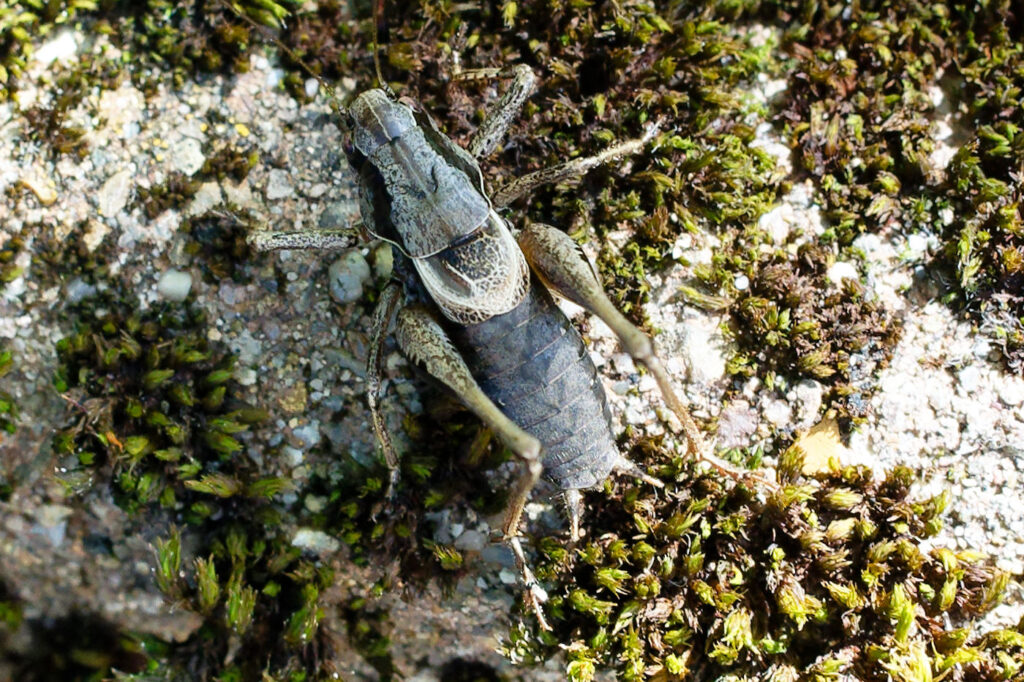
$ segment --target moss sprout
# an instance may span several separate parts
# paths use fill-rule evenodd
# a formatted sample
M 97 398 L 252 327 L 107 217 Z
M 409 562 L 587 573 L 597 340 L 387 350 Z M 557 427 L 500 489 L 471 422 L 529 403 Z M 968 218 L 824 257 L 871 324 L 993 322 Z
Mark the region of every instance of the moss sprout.
M 13 396 L 0 388 L 0 434 L 0 438 L 9 436 L 15 432 L 19 412 Z M 0 380 L 14 368 L 14 357 L 13 352 L 7 349 L 4 345 L 0 345 Z
M 251 459 L 241 455 L 250 428 L 267 418 L 264 411 L 240 401 L 232 389 L 232 357 L 207 341 L 202 317 L 190 307 L 161 306 L 145 313 L 131 312 L 109 299 L 103 311 L 83 309 L 76 332 L 57 343 L 61 366 L 54 383 L 73 407 L 73 423 L 55 436 L 54 447 L 62 462 L 64 484 L 74 495 L 85 495 L 100 486 L 109 486 L 119 504 L 137 518 L 147 517 L 165 528 L 165 537 L 156 543 L 156 583 L 172 603 L 200 614 L 204 624 L 193 640 L 169 649 L 167 658 L 209 676 L 231 672 L 248 677 L 261 669 L 283 675 L 306 671 L 309 664 L 291 655 L 307 647 L 321 647 L 322 592 L 334 583 L 333 569 L 303 557 L 279 525 L 281 509 L 273 502 L 293 487 L 290 480 L 255 468 Z M 262 654 L 224 668 L 223 650 L 234 642 Z M 185 528 L 168 527 L 166 518 L 182 519 Z M 183 547 L 183 536 L 188 538 L 188 552 Z
M 592 680 L 598 668 L 613 668 L 620 679 L 776 679 L 821 667 L 862 680 L 963 679 L 1005 679 L 1024 663 L 1024 634 L 1012 629 L 981 635 L 969 625 L 997 604 L 1010 578 L 975 552 L 923 548 L 922 542 L 936 533 L 948 496 L 915 501 L 909 495 L 912 472 L 897 468 L 880 481 L 860 467 L 837 467 L 811 478 L 789 473 L 779 481 L 781 488 L 764 496 L 697 471 L 682 459 L 670 458 L 653 467 L 667 486 L 663 492 L 629 482 L 608 483 L 604 492 L 592 495 L 583 544 L 565 551 L 556 537 L 539 538 L 536 570 L 551 595 L 544 611 L 554 630 L 540 631 L 529 613 L 505 642 L 507 656 L 519 662 L 537 661 L 567 647 L 566 677 L 573 680 Z M 643 446 L 648 455 L 666 457 L 653 441 Z M 786 457 L 802 459 L 795 447 Z

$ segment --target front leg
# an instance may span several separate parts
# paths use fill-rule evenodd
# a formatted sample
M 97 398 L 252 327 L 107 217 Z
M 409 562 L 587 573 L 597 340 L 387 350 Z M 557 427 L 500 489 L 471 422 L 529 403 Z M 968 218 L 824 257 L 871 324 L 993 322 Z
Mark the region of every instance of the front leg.
M 314 230 L 280 231 L 262 230 L 251 232 L 245 240 L 257 251 L 263 252 L 281 250 L 306 250 L 337 251 L 349 248 L 358 243 L 358 230 L 352 229 L 343 229 L 339 230 Z
M 518 117 L 526 100 L 536 88 L 536 76 L 530 68 L 522 63 L 503 69 L 481 69 L 469 71 L 458 71 L 454 77 L 458 80 L 465 80 L 485 78 L 511 78 L 511 83 L 503 96 L 490 110 L 468 144 L 468 151 L 474 158 L 483 158 L 491 154 L 505 135 L 512 122 Z

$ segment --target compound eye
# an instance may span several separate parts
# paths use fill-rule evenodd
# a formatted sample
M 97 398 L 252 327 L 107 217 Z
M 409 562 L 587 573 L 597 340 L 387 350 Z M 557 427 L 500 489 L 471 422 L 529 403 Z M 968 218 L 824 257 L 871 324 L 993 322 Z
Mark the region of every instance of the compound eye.
M 364 155 L 360 152 L 351 139 L 346 139 L 342 145 L 342 150 L 349 162 L 350 166 L 358 172 L 362 167 L 365 160 Z

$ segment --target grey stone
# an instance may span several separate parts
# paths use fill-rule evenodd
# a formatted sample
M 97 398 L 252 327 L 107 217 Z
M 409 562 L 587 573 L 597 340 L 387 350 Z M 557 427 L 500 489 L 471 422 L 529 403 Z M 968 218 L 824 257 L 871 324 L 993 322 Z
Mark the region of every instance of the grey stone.
M 73 304 L 96 295 L 97 291 L 96 287 L 87 283 L 80 277 L 76 277 L 65 286 L 64 297 L 65 303 Z
M 201 169 L 205 163 L 205 156 L 203 155 L 201 142 L 193 138 L 185 138 L 174 150 L 171 161 L 175 169 L 189 176 L 193 175 Z
M 296 547 L 319 554 L 329 554 L 338 550 L 340 546 L 338 540 L 321 531 L 305 528 L 300 528 L 294 534 L 291 544 Z
M 757 429 L 758 421 L 757 412 L 745 401 L 740 400 L 733 402 L 724 408 L 719 416 L 718 439 L 719 445 L 724 448 L 741 447 L 748 445 Z
M 281 169 L 270 169 L 266 190 L 266 196 L 268 200 L 276 200 L 288 197 L 294 195 L 294 189 L 291 183 L 290 175 L 285 171 Z
M 481 532 L 474 530 L 467 530 L 457 537 L 454 544 L 457 550 L 464 551 L 481 552 L 486 546 L 488 541 L 486 536 Z
M 358 249 L 353 249 L 346 252 L 329 267 L 330 295 L 340 303 L 349 303 L 360 299 L 363 294 L 363 285 L 370 279 L 371 273 L 370 268 L 365 258 Z
M 351 225 L 354 218 L 354 204 L 350 201 L 338 201 L 328 205 L 319 216 L 318 225 L 321 229 L 343 229 Z

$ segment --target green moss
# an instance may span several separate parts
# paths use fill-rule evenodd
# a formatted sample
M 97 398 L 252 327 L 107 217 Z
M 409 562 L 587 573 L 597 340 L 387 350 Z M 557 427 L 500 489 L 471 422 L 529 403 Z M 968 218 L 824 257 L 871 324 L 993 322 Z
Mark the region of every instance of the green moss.
M 864 289 L 857 281 L 846 279 L 837 284 L 829 280 L 828 272 L 833 256 L 827 247 L 807 244 L 796 249 L 796 263 L 783 249 L 768 251 L 751 247 L 750 279 L 748 288 L 735 295 L 733 323 L 728 330 L 739 345 L 739 352 L 729 360 L 728 371 L 739 376 L 759 375 L 770 388 L 786 378 L 810 378 L 830 386 L 826 399 L 844 418 L 861 419 L 864 396 L 850 385 L 852 373 L 851 358 L 856 354 L 879 354 L 885 358 L 899 336 L 899 326 L 889 311 L 864 293 Z M 712 268 L 728 255 L 716 254 Z
M 17 258 L 24 248 L 25 243 L 24 238 L 25 231 L 23 230 L 20 234 L 14 235 L 7 239 L 0 248 L 0 290 L 8 284 L 22 275 L 23 269 L 17 262 Z
M 260 160 L 259 153 L 254 144 L 244 145 L 238 140 L 213 140 L 210 149 L 204 151 L 205 162 L 198 176 L 205 179 L 215 179 L 222 182 L 228 179 L 234 183 L 240 183 L 245 180 L 249 172 Z
M 21 76 L 35 46 L 41 41 L 51 37 L 61 28 L 74 25 L 83 16 L 96 8 L 96 3 L 91 0 L 75 0 L 60 2 L 42 2 L 37 0 L 23 3 L 4 3 L 0 8 L 0 101 L 5 101 L 16 88 L 17 82 Z
M 813 178 L 823 199 L 828 230 L 824 238 L 844 247 L 861 233 L 901 229 L 940 233 L 946 242 L 939 263 L 956 271 L 955 282 L 946 299 L 965 309 L 998 344 L 1010 366 L 1018 369 L 1024 356 L 1024 300 L 1019 295 L 1022 268 L 1021 215 L 1017 180 L 1024 144 L 1018 133 L 1024 123 L 1019 105 L 1021 52 L 1020 12 L 1009 0 L 950 4 L 871 2 L 852 7 L 840 1 L 798 5 L 783 2 L 749 3 L 742 11 L 784 27 L 783 44 L 794 58 L 787 95 L 777 116 L 805 171 Z M 960 127 L 964 142 L 946 171 L 934 167 L 930 156 L 936 147 L 934 122 L 944 116 L 933 101 L 932 92 L 941 90 L 954 115 L 951 124 Z
M 671 266 L 678 238 L 708 232 L 721 246 L 683 294 L 691 302 L 728 311 L 739 350 L 729 365 L 736 376 L 758 375 L 770 385 L 807 376 L 824 382 L 843 415 L 857 418 L 849 368 L 851 357 L 865 353 L 883 357 L 898 335 L 895 322 L 857 283 L 831 284 L 825 273 L 835 259 L 858 263 L 852 244 L 859 234 L 910 228 L 945 232 L 947 261 L 958 273 L 955 295 L 1000 340 L 1013 363 L 1021 346 L 1019 164 L 1019 23 L 1008 0 L 950 5 L 726 0 L 712 3 L 502 3 L 469 12 L 446 3 L 389 3 L 380 33 L 384 79 L 435 115 L 454 138 L 463 142 L 483 117 L 489 85 L 450 82 L 452 48 L 467 68 L 527 62 L 541 75 L 540 85 L 502 149 L 483 162 L 491 185 L 638 136 L 651 121 L 661 120 L 663 130 L 646 154 L 595 171 L 576 187 L 544 187 L 516 207 L 517 219 L 556 223 L 580 240 L 598 239 L 602 276 L 615 301 L 641 324 L 647 274 Z M 673 487 L 661 498 L 609 484 L 612 499 L 591 495 L 588 543 L 574 550 L 557 538 L 541 538 L 539 574 L 562 587 L 549 606 L 560 638 L 518 630 L 509 647 L 521 660 L 538 660 L 565 644 L 570 677 L 585 680 L 599 666 L 616 666 L 623 677 L 681 677 L 699 665 L 732 674 L 770 660 L 779 679 L 803 672 L 822 679 L 843 671 L 900 678 L 925 656 L 936 675 L 959 660 L 972 671 L 1010 675 L 1020 658 L 1019 633 L 1007 630 L 982 639 L 937 628 L 946 613 L 969 618 L 989 607 L 1000 576 L 968 555 L 922 554 L 916 542 L 938 528 L 938 506 L 908 502 L 903 471 L 879 487 L 858 470 L 837 471 L 817 482 L 794 481 L 767 502 L 673 462 L 660 473 Z M 63 347 L 64 387 L 78 392 L 83 413 L 57 443 L 71 463 L 71 487 L 111 485 L 122 503 L 138 515 L 161 507 L 181 515 L 195 556 L 184 557 L 173 533 L 161 545 L 159 574 L 164 591 L 204 617 L 204 629 L 190 645 L 201 670 L 231 680 L 255 673 L 245 662 L 221 666 L 227 640 L 242 651 L 271 650 L 276 676 L 315 674 L 311 664 L 281 662 L 297 649 L 325 644 L 322 592 L 330 577 L 292 551 L 275 530 L 282 479 L 256 470 L 241 457 L 247 425 L 232 404 L 229 362 L 165 310 L 148 319 L 116 305 L 111 317 L 86 319 Z M 405 423 L 418 454 L 405 459 L 397 503 L 384 501 L 385 471 L 355 463 L 317 465 L 303 494 L 328 502 L 302 521 L 344 539 L 357 563 L 399 555 L 403 580 L 429 580 L 463 571 L 460 555 L 435 544 L 423 511 L 460 503 L 496 511 L 502 503 L 482 474 L 504 456 L 474 420 L 450 405 Z M 161 79 L 175 85 L 201 71 L 245 70 L 250 49 L 265 38 L 220 3 L 100 2 L 93 24 L 146 66 L 131 74 L 146 90 Z M 370 12 L 364 6 L 352 20 L 342 2 L 276 3 L 235 2 L 324 78 L 354 77 L 359 88 L 373 83 Z M 797 175 L 811 178 L 821 196 L 827 232 L 778 245 L 756 226 L 759 218 L 789 187 L 754 140 L 756 124 L 770 120 L 796 152 Z M 29 38 L 82 19 L 87 3 L 31 3 L 28 9 L 0 10 L 3 40 L 1 80 L 14 87 Z M 963 80 L 961 111 L 970 137 L 945 177 L 930 167 L 932 100 L 940 71 Z M 189 221 L 189 251 L 211 255 L 210 281 L 238 277 L 245 226 L 208 216 Z M 39 139 L 52 135 L 58 153 L 82 153 L 81 136 L 64 119 L 90 81 L 108 76 L 96 70 L 62 86 L 54 105 L 30 113 Z M 350 635 L 384 675 L 391 671 L 382 615 L 367 602 L 348 604 Z M 105 269 L 102 256 L 51 243 L 40 252 L 54 278 L 72 271 L 98 283 Z M 201 178 L 240 179 L 256 160 L 249 150 L 227 146 L 213 149 Z M 141 198 L 150 217 L 190 199 L 199 181 L 177 177 Z M 770 109 L 741 95 L 760 74 L 788 78 L 790 88 Z M 286 84 L 300 98 L 307 73 L 288 56 Z M 756 21 L 778 29 L 783 55 L 747 27 Z M 625 249 L 612 249 L 609 236 L 620 229 L 633 236 Z M 835 652 L 847 638 L 856 643 L 856 662 Z M 228 513 L 237 523 L 207 522 Z
M 143 315 L 119 309 L 84 313 L 74 334 L 59 341 L 57 348 L 61 363 L 55 382 L 59 391 L 81 394 L 76 401 L 82 408 L 76 423 L 57 437 L 57 451 L 63 456 L 89 460 L 88 466 L 106 468 L 119 483 L 121 504 L 131 509 L 159 500 L 166 506 L 180 509 L 181 486 L 194 482 L 205 464 L 217 462 L 241 448 L 234 436 L 264 415 L 238 402 L 222 391 L 230 377 L 223 370 L 230 368 L 233 359 L 212 348 L 202 334 L 203 319 L 198 312 L 162 306 Z
M 19 414 L 14 398 L 10 393 L 0 389 L 0 439 L 14 434 Z M 14 368 L 14 355 L 3 343 L 0 347 L 0 380 Z
M 272 452 L 265 448 L 262 457 L 270 463 L 259 469 L 241 453 L 251 427 L 266 418 L 266 412 L 241 402 L 234 394 L 231 378 L 232 357 L 207 341 L 202 316 L 188 307 L 160 306 L 145 313 L 132 312 L 108 297 L 100 313 L 90 306 L 81 310 L 76 332 L 57 343 L 61 366 L 54 384 L 76 407 L 71 425 L 59 432 L 53 444 L 65 473 L 62 479 L 72 494 L 83 495 L 108 486 L 116 501 L 138 520 L 147 518 L 166 529 L 165 514 L 185 520 L 186 528 L 165 530 L 165 538 L 157 543 L 157 583 L 171 601 L 202 616 L 204 625 L 189 642 L 169 647 L 163 664 L 168 671 L 184 666 L 210 677 L 235 670 L 247 680 L 261 671 L 284 676 L 318 669 L 295 652 L 325 645 L 323 591 L 335 583 L 332 569 L 304 558 L 281 526 L 280 494 L 291 489 L 291 481 L 272 474 Z M 240 646 L 242 651 L 260 652 L 225 669 L 225 651 Z
M 209 283 L 214 284 L 218 282 L 230 280 L 242 284 L 246 278 L 245 266 L 251 255 L 251 250 L 245 239 L 254 228 L 252 221 L 236 215 L 219 210 L 187 219 L 182 226 L 182 231 L 190 236 L 184 249 L 188 255 L 203 262 L 203 279 Z
M 68 122 L 69 113 L 84 102 L 89 94 L 97 87 L 109 90 L 116 89 L 125 75 L 119 64 L 104 58 L 86 54 L 72 66 L 57 71 L 47 97 L 40 103 L 21 111 L 29 127 L 31 139 L 50 151 L 53 156 L 68 154 L 83 160 L 89 149 L 85 136 L 87 131 L 84 127 Z
M 411 451 L 402 454 L 400 481 L 393 499 L 385 497 L 388 474 L 382 462 L 362 463 L 351 457 L 339 463 L 334 455 L 315 459 L 318 463 L 305 493 L 325 503 L 320 510 L 306 519 L 307 523 L 340 538 L 349 548 L 353 560 L 359 565 L 398 562 L 397 576 L 403 583 L 423 587 L 433 582 L 448 590 L 468 571 L 460 552 L 451 547 L 434 542 L 435 525 L 425 519 L 426 513 L 461 504 L 469 507 L 482 516 L 500 513 L 504 506 L 505 491 L 495 489 L 488 475 L 511 454 L 466 410 L 446 394 L 436 393 L 423 401 L 428 410 L 422 415 L 405 417 L 405 430 L 411 441 Z
M 164 80 L 178 85 L 197 73 L 226 70 L 243 71 L 247 69 L 251 37 L 248 27 L 233 21 L 237 10 L 268 26 L 281 27 L 295 0 L 284 0 L 280 2 L 239 0 L 231 3 L 235 10 L 226 2 L 147 0 L 140 2 L 125 0 L 79 0 L 49 1 L 34 0 L 13 5 L 5 3 L 0 10 L 0 100 L 17 91 L 34 45 L 53 36 L 62 28 L 87 26 L 94 33 L 107 35 L 123 48 L 129 50 L 145 64 L 159 66 L 161 73 L 148 75 L 141 71 L 132 72 L 132 77 L 142 80 L 156 76 L 148 85 Z
M 608 483 L 602 492 L 590 494 L 583 544 L 566 552 L 559 538 L 539 538 L 535 570 L 551 596 L 544 610 L 553 631 L 539 631 L 531 613 L 510 632 L 505 651 L 515 661 L 534 662 L 567 648 L 567 677 L 574 680 L 591 680 L 597 668 L 613 668 L 621 679 L 685 679 L 693 675 L 749 680 L 771 672 L 806 671 L 834 657 L 835 670 L 863 680 L 914 679 L 911 669 L 920 664 L 936 676 L 962 662 L 953 679 L 1000 679 L 1024 663 L 1024 633 L 1011 629 L 986 636 L 942 625 L 966 626 L 997 604 L 1009 578 L 975 553 L 921 548 L 922 541 L 938 532 L 948 496 L 916 501 L 908 496 L 913 472 L 897 468 L 877 483 L 867 469 L 850 467 L 832 470 L 809 480 L 793 474 L 766 496 L 696 471 L 681 458 L 670 458 L 653 442 L 644 446 L 666 488 L 662 491 L 628 482 Z M 796 449 L 785 454 L 788 460 L 803 461 Z
M 155 663 L 152 656 L 160 649 L 147 639 L 121 630 L 98 616 L 76 612 L 57 618 L 25 615 L 36 611 L 11 594 L 6 584 L 0 581 L 0 639 L 5 645 L 0 652 L 0 663 L 11 679 L 24 680 L 69 679 L 96 682 L 108 679 L 114 669 L 128 673 L 142 673 L 153 670 Z M 18 642 L 32 641 L 29 647 Z
M 350 639 L 353 645 L 378 673 L 382 680 L 393 680 L 398 673 L 392 660 L 390 652 L 390 641 L 382 632 L 388 621 L 387 613 L 371 606 L 364 600 L 360 599 L 351 601 L 344 609 L 343 614 L 347 624 Z
M 165 211 L 171 208 L 185 208 L 197 192 L 201 183 L 199 179 L 193 179 L 179 171 L 172 171 L 162 185 L 150 188 L 142 187 L 138 189 L 136 201 L 141 205 L 147 218 L 153 220 Z
M 1024 218 L 1022 214 L 1019 169 L 1024 153 L 1024 137 L 1020 132 L 1024 119 L 1019 106 L 1009 103 L 1019 101 L 1021 85 L 1019 75 L 1024 65 L 1024 45 L 1018 40 L 1012 41 L 1000 31 L 994 31 L 992 44 L 969 46 L 960 72 L 965 82 L 964 100 L 968 118 L 974 126 L 971 138 L 956 154 L 949 167 L 952 220 L 946 231 L 947 239 L 944 257 L 956 270 L 958 288 L 950 297 L 968 310 L 1000 346 L 1009 365 L 1018 371 L 1024 362 L 1024 297 L 1021 292 L 1024 281 Z

